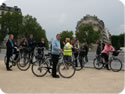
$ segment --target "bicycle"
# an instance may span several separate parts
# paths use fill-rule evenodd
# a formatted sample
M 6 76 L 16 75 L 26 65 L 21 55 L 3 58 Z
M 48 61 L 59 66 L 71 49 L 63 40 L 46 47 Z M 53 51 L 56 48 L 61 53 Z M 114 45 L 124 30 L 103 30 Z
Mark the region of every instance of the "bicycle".
M 35 62 L 32 66 L 32 72 L 35 76 L 40 77 L 41 77 L 45 76 L 48 72 L 51 73 L 52 67 L 52 60 L 51 53 L 45 55 L 45 59 L 41 59 L 40 61 Z M 64 61 L 63 56 L 60 56 L 59 58 L 59 62 L 57 66 L 57 71 L 59 72 L 60 76 L 62 76 L 64 78 L 71 78 L 75 73 L 75 69 L 74 64 L 68 61 Z
M 27 48 L 28 53 L 24 56 L 25 61 L 24 62 L 19 63 L 21 67 L 20 68 L 21 71 L 27 71 L 34 62 L 39 61 L 42 57 L 43 54 L 44 54 L 44 47 L 35 47 L 35 48 L 33 52 L 32 53 L 30 48 Z M 42 52 L 40 54 L 39 51 L 41 51 L 42 50 Z M 34 61 L 34 60 L 36 60 Z M 25 62 L 26 61 L 26 62 Z
M 25 71 L 29 69 L 30 68 L 29 57 L 29 53 L 28 55 L 29 51 L 29 48 L 22 47 L 21 51 L 20 49 L 20 54 L 21 58 L 20 62 L 18 62 L 19 69 L 22 71 Z
M 21 47 L 17 49 L 18 51 L 18 53 L 14 54 L 10 57 L 9 68 L 13 68 L 12 67 L 17 65 L 18 69 L 22 70 L 21 69 L 22 65 L 21 67 L 20 63 L 24 62 L 23 59 L 24 58 L 22 54 L 21 55 L 21 50 L 22 48 Z M 5 66 L 7 62 L 7 55 L 6 57 L 5 55 L 4 60 Z M 16 60 L 14 60 L 14 59 L 17 54 L 18 54 L 18 56 Z
M 113 52 L 111 51 L 110 50 L 111 54 L 111 55 L 109 59 L 108 66 L 112 71 L 117 72 L 121 71 L 122 67 L 122 63 L 120 59 L 117 58 L 117 57 L 119 54 L 121 50 L 118 50 Z M 97 57 L 93 60 L 93 64 L 96 69 L 101 69 L 105 67 L 107 65 L 103 62 L 105 62 L 103 57 L 100 55 L 99 56 L 95 56 Z

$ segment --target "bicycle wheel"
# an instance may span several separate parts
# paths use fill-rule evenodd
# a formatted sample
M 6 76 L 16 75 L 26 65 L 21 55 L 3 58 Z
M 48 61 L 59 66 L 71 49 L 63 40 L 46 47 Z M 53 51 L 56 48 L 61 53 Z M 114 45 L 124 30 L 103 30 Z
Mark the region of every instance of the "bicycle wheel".
M 95 58 L 93 61 L 93 66 L 97 69 L 102 69 L 104 65 L 102 59 L 100 58 L 101 59 Z
M 70 63 L 60 63 L 58 66 L 58 70 L 60 75 L 65 78 L 72 78 L 70 77 L 74 76 L 75 72 L 75 69 L 74 64 Z
M 29 69 L 31 64 L 29 60 L 27 59 L 29 58 L 20 58 L 19 62 L 17 62 L 17 66 L 21 71 L 25 71 Z
M 114 59 L 110 62 L 110 66 L 111 70 L 115 72 L 119 72 L 122 68 L 122 64 L 121 60 L 120 60 L 116 58 Z
M 38 61 L 37 61 L 33 64 L 31 70 L 32 68 L 32 72 L 35 76 L 39 77 L 42 77 L 46 75 L 48 71 L 47 67 L 48 69 L 48 64 L 46 63 L 42 63 Z

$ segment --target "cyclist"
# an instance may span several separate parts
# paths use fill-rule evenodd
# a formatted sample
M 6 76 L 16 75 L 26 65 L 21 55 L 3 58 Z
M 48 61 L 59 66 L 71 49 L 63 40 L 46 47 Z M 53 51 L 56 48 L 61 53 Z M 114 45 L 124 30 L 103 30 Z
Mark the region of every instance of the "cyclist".
M 61 35 L 59 34 L 56 35 L 56 40 L 53 40 L 52 45 L 52 58 L 53 64 L 52 73 L 52 77 L 55 78 L 59 78 L 59 75 L 57 75 L 57 68 L 56 70 L 59 58 L 60 52 L 62 52 L 62 50 L 60 44 Z
M 76 40 L 75 44 L 74 45 L 74 51 L 75 63 L 75 67 L 78 67 L 77 60 L 78 55 L 79 53 L 80 45 L 79 40 Z
M 27 50 L 28 44 L 27 40 L 28 39 L 24 38 L 20 45 L 22 48 L 21 54 L 22 53 L 24 53 L 25 55 L 29 52 Z
M 9 68 L 9 64 L 10 58 L 14 53 L 16 55 L 14 59 L 16 61 L 19 55 L 17 49 L 17 47 L 13 41 L 14 37 L 13 33 L 12 35 L 11 33 L 9 36 L 9 39 L 7 43 L 6 44 L 7 48 L 6 57 L 7 55 L 7 60 L 6 67 L 7 71 L 13 71 Z
M 83 67 L 82 61 L 83 63 L 83 59 L 84 57 L 87 63 L 88 61 L 88 56 L 87 58 L 88 52 L 88 47 L 86 45 L 85 43 L 85 45 L 81 45 L 80 48 L 79 59 L 81 67 Z
M 45 42 L 44 38 L 41 38 L 41 42 L 38 43 L 38 47 L 40 47 L 40 49 L 38 49 L 38 54 L 43 56 L 44 54 L 44 48 L 46 48 Z
M 33 35 L 31 33 L 28 41 L 29 53 L 29 58 L 32 58 L 34 53 L 35 43 L 35 41 L 33 39 Z
M 101 45 L 101 41 L 99 41 L 97 42 L 97 46 L 96 55 L 99 56 L 100 55 L 102 50 Z
M 103 50 L 101 53 L 101 55 L 105 60 L 105 62 L 107 70 L 109 70 L 108 64 L 108 60 L 110 53 L 110 51 L 115 51 L 115 48 L 111 45 L 111 41 L 108 41 Z
M 66 43 L 64 47 L 64 60 L 67 60 L 71 62 L 72 50 L 72 45 L 70 43 L 70 38 L 66 38 Z

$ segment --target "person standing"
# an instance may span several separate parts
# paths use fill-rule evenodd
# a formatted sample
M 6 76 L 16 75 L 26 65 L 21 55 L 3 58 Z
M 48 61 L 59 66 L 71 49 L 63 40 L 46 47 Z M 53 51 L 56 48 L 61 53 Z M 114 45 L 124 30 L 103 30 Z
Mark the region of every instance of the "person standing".
M 101 53 L 102 49 L 101 45 L 101 41 L 99 41 L 98 43 L 97 41 L 97 47 L 96 54 L 98 57 Z
M 64 60 L 68 60 L 67 61 L 71 62 L 72 50 L 72 45 L 70 43 L 70 38 L 66 38 L 66 43 L 64 47 Z
M 43 56 L 41 57 L 43 57 L 45 48 L 46 48 L 45 41 L 42 37 L 41 40 L 38 44 L 38 47 L 41 47 L 38 49 L 38 53 Z
M 52 77 L 55 78 L 59 78 L 59 75 L 57 75 L 57 70 L 56 70 L 59 58 L 60 52 L 62 51 L 61 48 L 60 43 L 61 35 L 59 34 L 56 35 L 56 40 L 53 40 L 52 45 L 52 58 L 53 64 L 52 73 Z
M 21 54 L 24 54 L 26 56 L 28 52 L 27 47 L 28 47 L 28 43 L 26 38 L 24 38 L 20 45 L 22 47 L 21 52 Z
M 30 50 L 29 51 L 29 58 L 32 58 L 34 53 L 34 49 L 35 47 L 34 44 L 35 46 L 35 41 L 33 40 L 33 36 L 34 35 L 30 34 L 28 42 L 28 46 Z
M 11 71 L 13 70 L 9 68 L 9 64 L 10 58 L 13 54 L 16 54 L 15 59 L 14 57 L 15 62 L 18 57 L 18 54 L 16 53 L 18 53 L 16 49 L 17 49 L 17 48 L 14 42 L 13 41 L 14 37 L 13 34 L 10 34 L 9 37 L 9 39 L 6 44 L 7 48 L 6 54 L 7 58 L 7 60 L 6 67 L 7 71 Z
M 46 48 L 45 41 L 42 37 L 40 44 L 39 42 L 38 45 L 38 46 L 43 48 L 42 51 L 44 51 L 45 46 Z
M 87 63 L 88 61 L 88 54 L 89 48 L 87 44 L 84 45 L 85 51 L 85 59 Z
M 79 53 L 80 45 L 79 40 L 76 40 L 74 47 L 74 51 L 75 63 L 75 67 L 78 67 L 77 60 L 78 55 Z

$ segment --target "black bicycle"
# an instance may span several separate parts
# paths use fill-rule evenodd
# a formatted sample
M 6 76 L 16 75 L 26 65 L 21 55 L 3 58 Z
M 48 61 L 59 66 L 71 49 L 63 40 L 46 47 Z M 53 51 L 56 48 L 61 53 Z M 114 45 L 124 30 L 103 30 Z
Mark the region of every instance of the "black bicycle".
M 120 59 L 116 57 L 119 55 L 119 54 L 121 50 L 119 50 L 112 52 L 111 50 L 111 54 L 112 53 L 110 58 L 109 61 L 108 66 L 112 71 L 117 72 L 121 71 L 122 67 L 122 63 Z M 107 65 L 104 63 L 104 59 L 100 54 L 99 56 L 95 56 L 97 57 L 93 60 L 93 64 L 96 69 L 101 69 L 105 67 Z
M 51 53 L 48 54 L 46 54 L 44 59 L 43 57 L 41 60 L 35 62 L 32 66 L 32 72 L 35 76 L 40 77 L 42 77 L 46 75 L 48 71 L 50 74 L 52 71 L 52 65 L 53 63 L 52 62 Z M 60 56 L 58 65 L 57 66 L 57 70 L 62 77 L 65 78 L 71 78 L 75 73 L 75 69 L 74 64 L 68 61 L 64 61 L 63 56 Z
M 15 54 L 14 54 L 10 57 L 9 68 L 13 68 L 12 67 L 17 65 L 18 69 L 22 70 L 22 67 L 25 67 L 21 65 L 23 62 L 27 62 L 26 61 L 24 54 L 21 52 L 22 48 L 21 47 L 16 49 L 19 51 Z M 5 66 L 7 62 L 7 55 L 6 57 L 5 55 L 4 60 Z M 18 56 L 16 60 L 14 60 L 14 59 L 17 54 L 18 54 Z M 25 66 L 26 66 L 26 65 L 25 64 Z
M 37 61 L 41 60 L 42 56 L 44 56 L 44 47 L 38 47 L 36 46 L 34 50 L 35 51 L 31 51 L 31 49 L 32 48 L 28 47 L 26 53 L 24 52 L 22 56 L 23 56 L 23 61 L 21 62 L 19 62 L 20 67 L 21 65 L 20 70 L 23 71 L 27 71 L 34 62 L 39 62 Z
M 20 62 L 18 62 L 19 69 L 22 71 L 25 71 L 29 69 L 30 67 L 29 59 L 30 61 L 29 52 L 29 48 L 23 47 L 22 48 L 20 51 L 20 59 L 21 57 Z

